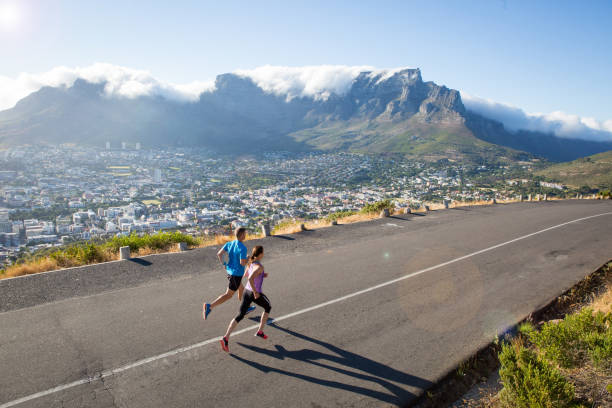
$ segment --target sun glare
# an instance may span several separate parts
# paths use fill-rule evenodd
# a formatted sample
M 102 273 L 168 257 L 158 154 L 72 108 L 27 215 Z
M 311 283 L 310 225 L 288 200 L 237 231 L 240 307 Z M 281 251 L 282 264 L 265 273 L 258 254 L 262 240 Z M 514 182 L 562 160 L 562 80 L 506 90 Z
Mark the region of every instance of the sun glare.
M 21 19 L 21 14 L 20 10 L 16 4 L 12 3 L 0 3 L 0 30 L 9 31 L 13 31 L 17 29 L 20 23 Z

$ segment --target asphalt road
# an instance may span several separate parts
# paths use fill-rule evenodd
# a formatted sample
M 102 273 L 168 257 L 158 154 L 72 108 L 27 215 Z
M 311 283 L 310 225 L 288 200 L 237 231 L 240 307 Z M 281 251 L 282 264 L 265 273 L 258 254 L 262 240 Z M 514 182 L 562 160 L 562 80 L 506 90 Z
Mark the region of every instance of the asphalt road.
M 206 322 L 201 317 L 201 301 L 213 299 L 225 289 L 227 280 L 214 260 L 214 249 L 205 249 L 43 274 L 0 283 L 0 407 L 272 407 L 404 406 L 491 339 L 612 258 L 612 201 L 568 201 L 476 207 L 432 212 L 424 216 L 409 215 L 261 240 L 265 248 L 264 264 L 269 275 L 263 286 L 278 322 L 267 327 L 268 341 L 254 337 L 254 318 L 244 320 L 230 343 L 230 354 L 221 351 L 216 337 L 221 336 L 239 306 L 236 298 L 214 310 Z

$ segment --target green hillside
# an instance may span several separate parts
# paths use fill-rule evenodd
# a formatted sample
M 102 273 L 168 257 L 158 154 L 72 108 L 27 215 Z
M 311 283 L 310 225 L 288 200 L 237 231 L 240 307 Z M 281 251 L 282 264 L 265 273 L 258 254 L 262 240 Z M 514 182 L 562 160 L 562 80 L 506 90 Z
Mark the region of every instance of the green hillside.
M 472 132 L 463 125 L 455 124 L 449 125 L 416 123 L 418 121 L 410 120 L 398 123 L 379 121 L 363 121 L 346 122 L 340 121 L 326 122 L 315 127 L 292 133 L 291 136 L 297 141 L 321 150 L 342 150 L 366 153 L 380 153 L 387 152 L 402 153 L 408 156 L 423 157 L 434 159 L 445 158 L 478 162 L 483 159 L 507 161 L 525 160 L 533 155 L 483 141 L 474 136 Z
M 603 189 L 608 189 L 612 188 L 612 151 L 606 152 L 578 159 L 571 162 L 556 164 L 540 171 L 537 174 L 551 180 L 575 187 L 580 187 L 586 185 Z

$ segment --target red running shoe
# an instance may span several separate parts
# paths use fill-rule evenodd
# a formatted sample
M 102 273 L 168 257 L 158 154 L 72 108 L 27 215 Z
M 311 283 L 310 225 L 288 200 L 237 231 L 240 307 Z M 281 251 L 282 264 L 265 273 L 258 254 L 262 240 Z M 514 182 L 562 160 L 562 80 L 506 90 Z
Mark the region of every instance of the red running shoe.
M 264 339 L 267 339 L 268 337 L 269 336 L 265 335 L 263 331 L 258 331 L 255 335 L 255 336 L 260 337 Z
M 220 340 L 220 343 L 222 348 L 225 352 L 229 352 L 229 348 L 228 341 L 225 336 L 224 338 Z

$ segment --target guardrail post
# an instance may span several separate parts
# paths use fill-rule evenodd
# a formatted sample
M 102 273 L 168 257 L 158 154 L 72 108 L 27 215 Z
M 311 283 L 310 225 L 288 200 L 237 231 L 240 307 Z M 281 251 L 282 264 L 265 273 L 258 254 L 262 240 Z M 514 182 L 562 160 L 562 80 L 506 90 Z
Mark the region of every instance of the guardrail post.
M 544 194 L 543 199 L 543 201 L 547 201 L 547 194 Z
M 423 206 L 426 212 L 430 211 L 430 209 L 429 205 L 425 205 Z
M 271 235 L 270 224 L 269 222 L 263 222 L 259 225 L 261 225 L 262 232 L 264 236 L 264 237 L 268 237 Z
M 382 218 L 389 217 L 390 215 L 389 209 L 387 208 L 383 209 L 380 213 L 380 218 Z
M 185 251 L 187 251 L 188 247 L 186 242 L 179 242 L 178 245 L 178 250 L 182 252 Z
M 404 210 L 404 214 L 411 214 L 411 209 L 410 207 L 406 207 Z
M 120 260 L 125 260 L 130 259 L 130 247 L 128 246 L 127 246 L 120 247 L 120 251 L 119 249 L 120 255 Z
M 338 225 L 338 221 L 334 219 L 334 220 L 331 221 L 331 225 Z
M 307 230 L 305 224 L 301 224 L 300 227 L 301 231 L 305 231 Z

